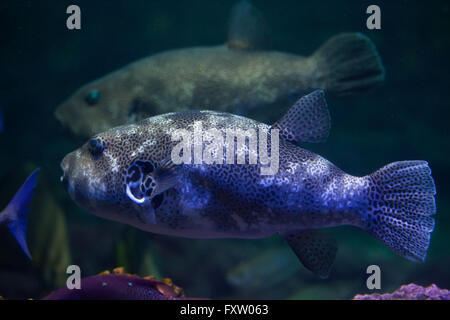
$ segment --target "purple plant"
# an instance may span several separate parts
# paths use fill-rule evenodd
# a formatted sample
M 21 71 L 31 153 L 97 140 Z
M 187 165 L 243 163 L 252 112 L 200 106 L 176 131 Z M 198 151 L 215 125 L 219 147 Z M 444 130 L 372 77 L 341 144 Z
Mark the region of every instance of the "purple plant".
M 392 293 L 378 294 L 380 293 L 357 295 L 352 300 L 450 300 L 450 291 L 445 289 L 440 289 L 437 285 L 433 284 L 427 287 L 423 287 L 412 283 L 410 284 L 401 286 L 401 287 Z

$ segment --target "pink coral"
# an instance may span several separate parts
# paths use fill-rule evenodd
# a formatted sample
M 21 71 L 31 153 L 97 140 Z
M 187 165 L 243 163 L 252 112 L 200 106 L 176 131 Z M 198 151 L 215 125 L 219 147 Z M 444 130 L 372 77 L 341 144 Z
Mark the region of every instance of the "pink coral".
M 450 300 L 450 291 L 445 289 L 440 289 L 437 285 L 433 284 L 427 287 L 423 287 L 412 283 L 410 284 L 401 286 L 400 288 L 392 293 L 378 294 L 379 293 L 360 295 L 356 295 L 352 300 Z

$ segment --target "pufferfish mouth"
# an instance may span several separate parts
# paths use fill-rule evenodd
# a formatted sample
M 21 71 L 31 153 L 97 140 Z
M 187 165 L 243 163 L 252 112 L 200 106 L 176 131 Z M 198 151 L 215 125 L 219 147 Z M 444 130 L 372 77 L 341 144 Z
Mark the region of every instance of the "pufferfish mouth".
M 61 163 L 61 168 L 63 172 L 62 176 L 61 176 L 60 180 L 66 190 L 73 199 L 80 191 L 81 191 L 79 187 L 81 181 L 73 175 L 79 170 L 77 164 L 77 155 L 76 151 L 66 155 L 63 159 Z M 76 184 L 78 186 L 76 189 Z
M 87 180 L 81 179 L 77 174 L 80 169 L 77 165 L 77 155 L 76 151 L 65 156 L 61 163 L 61 166 L 63 173 L 60 179 L 63 186 L 72 200 L 79 205 L 84 208 L 88 211 L 92 209 L 89 195 L 86 192 Z

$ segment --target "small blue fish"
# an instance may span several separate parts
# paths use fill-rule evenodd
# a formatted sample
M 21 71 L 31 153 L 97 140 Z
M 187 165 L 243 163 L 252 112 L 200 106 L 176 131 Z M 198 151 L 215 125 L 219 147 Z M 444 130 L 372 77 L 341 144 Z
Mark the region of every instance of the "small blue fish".
M 36 185 L 37 185 L 37 180 L 40 169 L 36 169 L 27 179 L 20 189 L 18 191 L 9 204 L 0 214 L 0 225 L 6 224 L 18 242 L 25 254 L 31 259 L 31 255 L 26 242 L 26 233 L 28 221 L 28 217 L 30 210 L 30 206 Z

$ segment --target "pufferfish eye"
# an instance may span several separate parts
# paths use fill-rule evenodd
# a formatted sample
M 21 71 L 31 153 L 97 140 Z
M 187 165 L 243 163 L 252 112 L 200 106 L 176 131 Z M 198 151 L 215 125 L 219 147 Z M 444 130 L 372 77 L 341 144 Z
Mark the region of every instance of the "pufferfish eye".
M 93 106 L 97 104 L 99 102 L 100 98 L 100 91 L 96 90 L 92 90 L 86 95 L 85 100 L 85 101 L 88 105 Z
M 100 156 L 103 152 L 104 148 L 103 142 L 98 139 L 91 139 L 88 144 L 88 147 L 89 151 L 94 158 L 96 158 Z

